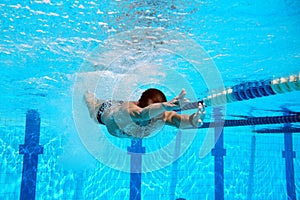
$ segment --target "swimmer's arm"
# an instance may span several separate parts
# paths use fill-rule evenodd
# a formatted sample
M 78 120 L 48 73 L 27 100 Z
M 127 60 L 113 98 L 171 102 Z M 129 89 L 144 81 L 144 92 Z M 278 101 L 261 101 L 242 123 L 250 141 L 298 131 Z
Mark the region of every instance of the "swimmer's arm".
M 185 97 L 186 93 L 185 89 L 182 89 L 181 93 L 170 101 L 161 103 L 155 103 L 148 106 L 144 108 L 141 108 L 136 105 L 132 104 L 130 104 L 134 106 L 129 106 L 128 112 L 129 112 L 132 119 L 135 120 L 147 120 L 161 116 L 165 111 L 172 111 L 180 108 L 180 104 L 182 106 L 187 103 L 188 103 L 188 101 Z
M 174 111 L 169 112 L 165 112 L 164 119 L 165 122 L 169 125 L 174 126 L 181 129 L 190 128 L 197 128 L 202 126 L 203 125 L 203 121 L 205 117 L 205 111 L 202 105 L 200 104 L 199 104 L 197 112 L 193 114 L 189 115 L 183 114 L 179 114 Z
M 167 125 L 173 126 L 175 127 L 185 129 L 183 128 L 188 128 L 192 126 L 189 122 L 189 117 L 190 116 L 186 115 L 179 114 L 173 111 L 169 112 L 165 112 L 164 121 L 165 121 Z
M 163 103 L 155 103 L 143 108 L 141 108 L 135 105 L 132 106 L 132 105 L 128 107 L 128 110 L 127 110 L 129 114 L 133 120 L 149 120 L 153 118 L 155 118 L 163 114 L 166 110 L 165 105 L 164 107 Z

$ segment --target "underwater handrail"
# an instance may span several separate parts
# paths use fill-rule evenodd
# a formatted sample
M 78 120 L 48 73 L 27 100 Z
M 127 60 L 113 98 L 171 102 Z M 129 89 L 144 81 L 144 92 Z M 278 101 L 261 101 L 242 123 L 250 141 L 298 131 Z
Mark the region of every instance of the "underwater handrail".
M 200 101 L 190 103 L 186 105 L 179 110 L 186 110 L 193 109 L 197 108 L 199 103 L 203 103 L 207 106 L 215 106 L 233 102 L 247 100 L 267 96 L 285 93 L 295 91 L 300 91 L 300 72 L 297 74 L 291 75 L 287 77 L 276 78 L 271 80 L 267 80 L 247 82 L 236 85 L 228 88 L 224 90 L 210 95 Z

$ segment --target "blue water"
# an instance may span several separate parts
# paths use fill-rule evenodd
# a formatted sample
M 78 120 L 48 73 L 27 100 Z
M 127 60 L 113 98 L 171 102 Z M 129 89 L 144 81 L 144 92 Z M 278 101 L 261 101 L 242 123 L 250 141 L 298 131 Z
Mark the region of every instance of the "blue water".
M 130 193 L 130 157 L 126 148 L 131 145 L 131 140 L 114 138 L 108 134 L 104 127 L 99 127 L 90 120 L 81 98 L 84 90 L 91 89 L 103 98 L 122 98 L 137 99 L 142 90 L 151 86 L 159 87 L 171 98 L 185 87 L 191 100 L 201 99 L 207 96 L 209 92 L 248 81 L 266 80 L 300 73 L 300 18 L 299 1 L 284 0 L 272 1 L 130 1 L 55 1 L 51 0 L 29 1 L 4 0 L 0 2 L 0 63 L 1 67 L 0 102 L 0 199 L 19 199 L 22 175 L 23 155 L 19 154 L 19 145 L 24 144 L 25 132 L 25 116 L 28 109 L 36 109 L 41 117 L 40 145 L 44 146 L 44 153 L 39 155 L 36 185 L 36 199 L 130 199 Z M 152 137 L 142 141 L 147 153 L 143 157 L 143 170 L 141 188 L 141 199 L 215 199 L 214 158 L 210 151 L 204 156 L 199 156 L 200 148 L 209 132 L 205 129 L 181 132 L 180 149 L 175 145 L 179 134 L 176 129 L 166 127 Z M 282 127 L 282 125 L 265 125 L 228 128 L 224 128 L 224 148 L 226 152 L 224 159 L 224 199 L 287 199 L 285 160 L 282 156 L 284 149 L 284 134 L 254 134 L 253 130 Z M 226 119 L 240 119 L 244 116 L 271 116 L 282 115 L 284 109 L 300 112 L 299 91 L 228 104 L 222 108 Z M 300 139 L 298 134 L 293 134 L 294 165 L 296 196 L 300 198 Z M 213 121 L 213 109 L 208 106 L 206 121 Z M 151 157 L 156 151 L 165 153 Z M 292 127 L 300 127 L 296 122 Z M 200 68 L 195 67 L 199 61 Z

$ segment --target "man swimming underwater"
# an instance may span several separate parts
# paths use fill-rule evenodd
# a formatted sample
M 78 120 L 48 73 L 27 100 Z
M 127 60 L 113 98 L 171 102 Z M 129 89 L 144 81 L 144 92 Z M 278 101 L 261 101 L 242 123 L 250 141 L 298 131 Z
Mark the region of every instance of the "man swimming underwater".
M 198 105 L 198 109 L 196 113 L 190 115 L 180 114 L 174 111 L 180 109 L 180 107 L 188 103 L 188 101 L 185 97 L 186 91 L 183 89 L 179 95 L 170 101 L 168 101 L 163 93 L 159 89 L 151 88 L 143 92 L 140 98 L 137 102 L 128 102 L 108 100 L 108 101 L 97 99 L 95 95 L 89 92 L 85 93 L 85 99 L 90 115 L 90 117 L 100 124 L 106 125 L 108 131 L 111 135 L 122 138 L 144 138 L 154 133 L 162 128 L 165 124 L 182 129 L 192 127 L 198 127 L 202 126 L 205 115 L 205 111 L 204 107 L 200 102 Z

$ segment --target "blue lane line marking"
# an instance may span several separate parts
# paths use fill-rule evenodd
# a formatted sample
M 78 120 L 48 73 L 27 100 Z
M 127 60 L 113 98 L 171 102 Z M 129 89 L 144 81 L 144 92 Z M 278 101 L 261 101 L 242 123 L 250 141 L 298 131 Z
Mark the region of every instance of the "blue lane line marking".
M 19 146 L 19 154 L 24 154 L 23 163 L 22 180 L 21 185 L 21 189 L 20 200 L 35 200 L 36 185 L 36 181 L 38 166 L 38 154 L 43 154 L 43 147 L 39 145 L 40 129 L 40 118 L 39 113 L 35 110 L 29 110 L 26 115 L 25 144 Z
M 212 149 L 212 154 L 215 158 L 214 159 L 215 179 L 215 199 L 218 200 L 223 200 L 224 198 L 224 161 L 223 156 L 226 156 L 226 149 L 223 148 L 223 130 L 219 137 L 214 149 Z
M 170 188 L 170 200 L 174 200 L 175 198 L 175 194 L 177 185 L 178 167 L 178 158 L 180 153 L 180 149 L 181 139 L 182 133 L 180 129 L 177 132 L 176 136 L 176 140 L 174 152 L 174 160 L 175 160 L 172 165 L 171 181 Z M 183 198 L 177 198 L 176 200 L 182 199 L 183 200 Z
M 285 151 L 282 152 L 282 157 L 285 158 L 286 177 L 286 181 L 287 195 L 289 200 L 296 200 L 295 184 L 294 169 L 294 165 L 293 160 L 296 156 L 295 150 L 294 152 L 293 149 L 293 142 L 292 133 L 284 133 L 284 141 Z M 289 127 L 292 125 L 290 124 L 285 124 L 284 127 Z
M 142 147 L 142 139 L 136 140 L 132 139 L 134 140 L 131 140 L 131 146 L 127 148 L 128 152 L 131 156 L 131 163 L 130 183 L 130 200 L 140 200 L 141 198 L 141 180 L 142 160 L 142 156 L 145 152 L 145 147 Z
M 212 149 L 212 156 L 214 156 L 215 179 L 215 199 L 218 200 L 223 200 L 224 198 L 224 158 L 222 157 L 226 156 L 226 149 L 224 149 L 224 141 L 223 128 L 222 130 L 218 139 L 218 140 L 215 145 L 214 149 Z M 220 110 L 217 109 L 219 108 L 215 108 L 214 111 L 215 119 L 217 122 L 221 120 L 221 114 Z M 219 131 L 216 127 L 215 131 L 215 135 L 218 134 L 218 130 Z
M 251 139 L 251 148 L 250 161 L 249 165 L 250 167 L 249 171 L 248 188 L 247 195 L 247 199 L 252 199 L 252 195 L 254 190 L 253 188 L 254 174 L 255 160 L 256 144 L 256 137 L 254 134 Z

